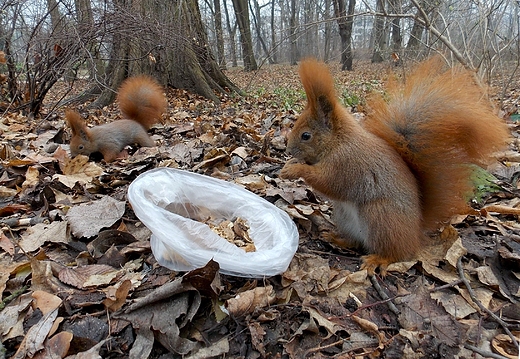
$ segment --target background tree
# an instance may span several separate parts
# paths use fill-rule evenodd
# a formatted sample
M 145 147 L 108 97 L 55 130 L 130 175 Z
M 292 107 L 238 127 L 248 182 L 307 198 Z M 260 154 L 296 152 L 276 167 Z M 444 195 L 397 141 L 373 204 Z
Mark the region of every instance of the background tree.
M 385 32 L 384 34 L 385 26 L 385 18 L 383 15 L 385 8 L 384 6 L 385 2 L 384 0 L 376 0 L 376 12 L 372 35 L 372 42 L 373 46 L 372 57 L 371 62 L 383 62 L 383 53 L 385 46 Z
M 6 57 L 8 79 L 4 85 L 9 89 L 2 92 L 5 98 L 1 102 L 2 110 L 21 110 L 34 116 L 38 115 L 44 98 L 52 86 L 63 77 L 73 81 L 75 69 L 88 74 L 95 83 L 79 96 L 60 103 L 62 106 L 71 102 L 83 102 L 94 96 L 98 96 L 91 106 L 101 107 L 113 101 L 116 89 L 125 78 L 137 74 L 151 74 L 165 85 L 186 89 L 218 101 L 217 93 L 230 89 L 234 91 L 239 91 L 221 71 L 207 42 L 206 30 L 202 22 L 197 0 L 160 3 L 149 0 L 130 2 L 123 0 L 112 0 L 104 4 L 78 0 L 70 7 L 57 0 L 47 0 L 44 7 L 37 1 L 27 0 L 23 2 L 14 2 L 4 5 L 6 17 L 1 23 L 2 31 L 5 35 L 2 43 Z
M 300 3 L 295 0 L 290 0 L 290 20 L 289 25 L 290 37 L 289 35 L 290 43 L 290 64 L 295 65 L 299 57 L 298 50 L 297 42 L 298 28 L 298 21 L 299 9 L 298 4 Z
M 215 30 L 217 41 L 217 54 L 218 62 L 221 68 L 224 69 L 226 68 L 226 61 L 224 53 L 224 41 L 223 34 L 222 17 L 222 13 L 220 4 L 220 0 L 214 0 L 214 4 L 215 10 L 214 14 L 215 20 Z
M 250 25 L 248 4 L 248 0 L 232 0 L 238 26 L 240 34 L 240 40 L 242 48 L 244 67 L 246 71 L 252 71 L 257 69 L 257 65 L 254 54 L 253 49 Z
M 359 2 L 340 0 L 275 0 L 262 2 L 258 0 L 189 0 L 178 2 L 111 0 L 100 2 L 89 0 L 4 0 L 0 5 L 0 50 L 5 54 L 5 63 L 0 63 L 0 109 L 38 115 L 47 92 L 62 78 L 69 87 L 76 77 L 89 78 L 91 84 L 82 95 L 59 103 L 65 104 L 73 100 L 82 102 L 97 96 L 92 106 L 103 106 L 113 100 L 117 88 L 123 79 L 134 74 L 145 73 L 153 75 L 165 85 L 187 89 L 218 101 L 219 94 L 228 89 L 237 90 L 221 70 L 227 64 L 232 67 L 242 66 L 249 71 L 257 68 L 257 62 L 267 58 L 272 62 L 296 64 L 302 57 L 312 56 L 331 61 L 341 62 L 344 69 L 354 68 L 356 60 L 390 61 L 394 52 L 406 60 L 416 60 L 440 52 L 448 60 L 457 61 L 490 78 L 496 73 L 510 70 L 509 76 L 514 76 L 520 65 L 519 28 L 519 2 L 507 0 L 471 1 L 454 0 L 449 2 L 430 0 L 370 0 Z M 218 24 L 221 15 L 225 24 Z M 249 23 L 250 9 L 253 23 Z
M 341 62 L 343 70 L 352 70 L 353 61 L 352 52 L 352 37 L 353 17 L 355 6 L 355 0 L 348 0 L 348 12 L 345 3 L 346 0 L 333 0 L 335 14 L 337 19 L 341 42 Z

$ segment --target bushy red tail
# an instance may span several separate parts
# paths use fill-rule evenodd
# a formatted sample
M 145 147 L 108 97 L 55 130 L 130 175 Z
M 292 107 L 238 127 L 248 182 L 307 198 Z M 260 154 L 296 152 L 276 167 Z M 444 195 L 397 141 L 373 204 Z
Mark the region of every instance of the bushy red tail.
M 155 80 L 147 76 L 137 76 L 126 79 L 119 89 L 118 98 L 119 106 L 124 116 L 141 124 L 145 129 L 149 129 L 152 125 L 158 122 L 166 108 L 167 104 L 162 88 Z
M 372 112 L 366 121 L 365 126 L 369 131 L 386 140 L 400 153 L 418 179 L 422 200 L 424 227 L 431 230 L 440 222 L 467 209 L 467 199 L 472 190 L 470 178 L 472 170 L 470 164 L 483 165 L 487 164 L 495 151 L 505 146 L 510 134 L 505 122 L 498 117 L 485 96 L 483 90 L 475 81 L 471 72 L 460 69 L 443 70 L 443 64 L 439 58 L 434 58 L 419 65 L 403 84 L 394 83 L 388 90 L 388 102 L 381 96 L 370 103 Z

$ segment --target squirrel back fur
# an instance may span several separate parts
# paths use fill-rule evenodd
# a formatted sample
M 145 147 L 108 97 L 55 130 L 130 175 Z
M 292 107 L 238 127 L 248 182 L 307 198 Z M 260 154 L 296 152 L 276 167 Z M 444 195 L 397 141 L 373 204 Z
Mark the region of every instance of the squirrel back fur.
M 442 71 L 442 64 L 436 59 L 421 64 L 408 78 L 404 86 L 395 84 L 388 89 L 389 103 L 381 97 L 372 100 L 370 114 L 363 124 L 355 120 L 337 99 L 333 79 L 326 65 L 313 59 L 302 61 L 299 74 L 307 96 L 307 104 L 288 136 L 287 151 L 295 158 L 285 163 L 280 176 L 287 178 L 302 178 L 312 187 L 332 199 L 334 207 L 333 217 L 340 235 L 339 244 L 347 246 L 362 246 L 369 254 L 364 259 L 363 267 L 372 272 L 378 267 L 385 268 L 391 262 L 411 259 L 423 245 L 424 233 L 465 208 L 467 194 L 471 191 L 470 164 L 482 165 L 489 161 L 493 152 L 505 145 L 508 137 L 507 127 L 494 113 L 489 103 L 484 100 L 481 90 L 467 71 L 455 70 Z
M 66 110 L 65 117 L 72 130 L 72 137 L 70 143 L 71 154 L 73 157 L 79 154 L 88 155 L 95 152 L 101 152 L 105 160 L 109 162 L 115 159 L 126 145 L 137 143 L 141 146 L 151 147 L 155 144 L 146 131 L 155 123 L 159 121 L 167 105 L 162 89 L 155 80 L 147 76 L 137 76 L 125 80 L 119 90 L 117 100 L 125 119 L 94 127 L 88 128 L 78 112 L 71 110 Z

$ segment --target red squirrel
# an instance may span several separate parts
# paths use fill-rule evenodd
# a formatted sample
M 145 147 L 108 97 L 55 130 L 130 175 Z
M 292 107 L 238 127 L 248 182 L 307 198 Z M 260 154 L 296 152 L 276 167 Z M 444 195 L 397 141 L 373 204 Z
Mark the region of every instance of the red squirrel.
M 119 120 L 106 124 L 94 127 L 89 129 L 78 113 L 72 110 L 67 110 L 65 114 L 68 123 L 72 130 L 72 137 L 70 143 L 71 154 L 73 157 L 79 154 L 88 155 L 95 152 L 100 152 L 107 163 L 116 159 L 126 145 L 137 143 L 141 146 L 149 147 L 154 146 L 154 142 L 147 133 L 148 129 L 160 119 L 167 106 L 167 102 L 160 85 L 153 78 L 146 76 L 135 76 L 124 81 L 119 90 L 117 98 L 121 112 L 126 119 Z
M 418 65 L 403 84 L 393 83 L 382 96 L 372 98 L 369 104 L 371 110 L 362 124 L 355 120 L 337 99 L 333 79 L 326 65 L 313 59 L 304 60 L 299 68 L 300 77 L 307 96 L 307 105 L 288 135 L 287 152 L 294 157 L 282 168 L 280 176 L 289 179 L 303 178 L 307 184 L 331 199 L 333 204 L 333 218 L 340 236 L 331 235 L 340 245 L 360 247 L 369 253 L 363 259 L 362 268 L 373 274 L 378 267 L 383 275 L 390 263 L 413 259 L 423 244 L 428 232 L 439 228 L 442 222 L 467 209 L 467 198 L 472 192 L 470 164 L 482 165 L 488 163 L 494 152 L 507 144 L 509 132 L 505 123 L 496 115 L 469 71 L 458 69 L 443 70 L 442 59 L 433 58 Z

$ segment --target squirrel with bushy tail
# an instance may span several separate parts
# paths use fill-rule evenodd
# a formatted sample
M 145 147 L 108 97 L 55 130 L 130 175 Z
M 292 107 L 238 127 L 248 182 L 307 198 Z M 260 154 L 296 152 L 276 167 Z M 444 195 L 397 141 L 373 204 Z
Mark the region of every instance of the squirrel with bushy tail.
M 159 121 L 167 106 L 167 102 L 161 87 L 153 78 L 142 75 L 129 78 L 123 82 L 118 92 L 117 100 L 124 119 L 91 128 L 87 127 L 80 114 L 72 110 L 67 110 L 64 115 L 72 131 L 72 137 L 70 143 L 70 150 L 73 157 L 79 154 L 89 155 L 98 151 L 102 154 L 106 162 L 113 161 L 118 157 L 125 146 L 133 144 L 148 147 L 154 146 L 154 142 L 146 132 L 151 126 Z
M 374 97 L 369 102 L 369 113 L 362 123 L 357 122 L 338 100 L 334 86 L 334 81 L 326 65 L 314 59 L 301 61 L 299 72 L 307 97 L 306 107 L 288 135 L 287 152 L 293 156 L 281 170 L 281 177 L 289 179 L 303 178 L 306 183 L 333 201 L 333 220 L 338 232 L 330 236 L 341 246 L 362 248 L 368 253 L 363 259 L 362 267 L 372 274 L 378 269 L 385 275 L 389 263 L 413 259 L 426 242 L 427 234 L 437 229 L 454 215 L 467 212 L 467 200 L 472 192 L 471 175 L 475 165 L 484 166 L 493 159 L 493 154 L 507 145 L 510 134 L 505 122 L 498 117 L 471 72 L 460 68 L 446 68 L 440 58 L 432 58 L 421 63 L 407 76 L 404 84 L 395 80 L 387 89 L 384 96 Z

